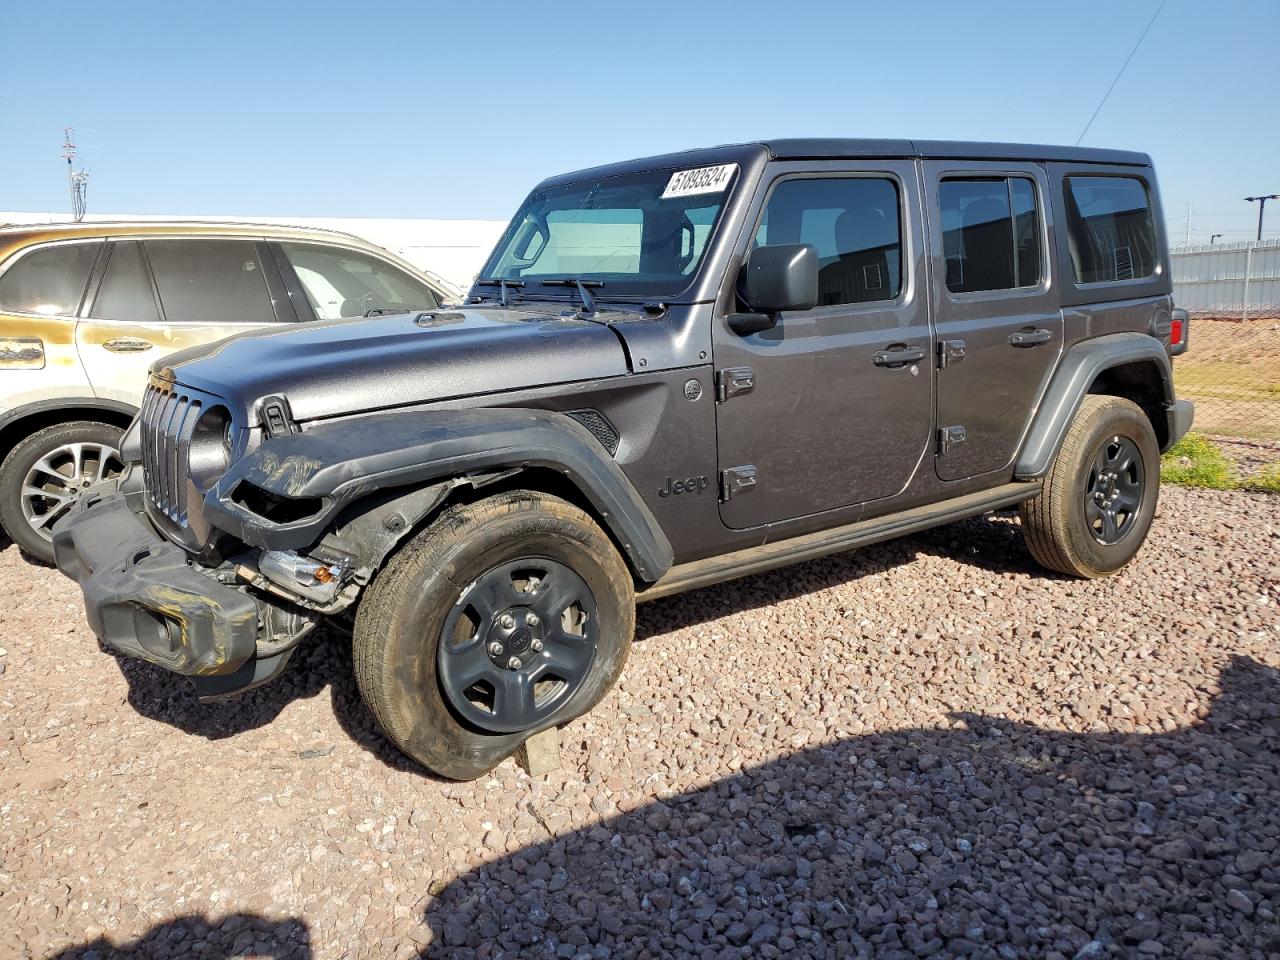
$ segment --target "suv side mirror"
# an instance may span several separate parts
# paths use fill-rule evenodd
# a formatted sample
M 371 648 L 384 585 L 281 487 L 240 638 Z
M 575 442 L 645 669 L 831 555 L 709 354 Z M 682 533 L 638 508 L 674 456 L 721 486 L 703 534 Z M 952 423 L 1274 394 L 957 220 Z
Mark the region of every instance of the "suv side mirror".
M 770 328 L 776 324 L 777 314 L 786 311 L 801 311 L 816 307 L 818 300 L 818 260 L 815 248 L 810 244 L 799 243 L 757 247 L 751 254 L 739 275 L 739 297 L 756 313 L 732 314 L 727 321 L 734 332 L 744 336 Z

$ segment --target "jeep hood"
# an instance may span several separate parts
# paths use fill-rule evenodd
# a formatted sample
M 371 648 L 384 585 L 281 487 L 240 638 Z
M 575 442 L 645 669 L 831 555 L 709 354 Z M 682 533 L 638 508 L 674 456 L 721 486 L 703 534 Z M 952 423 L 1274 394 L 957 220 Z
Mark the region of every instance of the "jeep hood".
M 285 396 L 295 419 L 301 421 L 447 399 L 627 374 L 627 356 L 616 334 L 605 324 L 557 313 L 558 307 L 544 310 L 464 308 L 379 317 L 319 322 L 255 331 L 169 355 L 152 369 L 166 379 L 227 399 L 240 422 L 256 426 L 258 401 L 270 395 Z

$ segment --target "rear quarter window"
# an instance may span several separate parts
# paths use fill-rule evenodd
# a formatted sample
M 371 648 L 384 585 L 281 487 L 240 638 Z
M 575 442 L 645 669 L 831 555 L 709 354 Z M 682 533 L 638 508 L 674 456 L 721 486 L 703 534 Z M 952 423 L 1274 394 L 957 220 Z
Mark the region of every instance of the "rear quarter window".
M 1064 199 L 1067 215 L 1069 250 L 1076 284 L 1106 283 L 1148 278 L 1155 274 L 1158 261 L 1156 239 L 1148 192 L 1145 183 L 1136 177 L 1112 176 L 1066 176 L 1064 180 Z
M 84 243 L 65 243 L 34 250 L 20 256 L 0 277 L 0 310 L 48 316 L 72 316 L 76 314 L 101 244 L 96 241 Z

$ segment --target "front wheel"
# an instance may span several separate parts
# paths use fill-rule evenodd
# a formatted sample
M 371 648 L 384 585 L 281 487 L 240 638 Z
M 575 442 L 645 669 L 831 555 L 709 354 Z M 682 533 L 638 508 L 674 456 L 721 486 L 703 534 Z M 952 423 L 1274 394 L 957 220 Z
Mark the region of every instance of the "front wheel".
M 1158 502 L 1160 461 L 1157 440 L 1147 416 L 1135 403 L 1119 397 L 1086 396 L 1047 474 L 1040 493 L 1021 505 L 1023 534 L 1031 554 L 1043 567 L 1072 576 L 1095 579 L 1120 570 L 1135 556 L 1147 536 Z
M 124 466 L 118 451 L 121 429 L 99 421 L 75 421 L 50 426 L 36 432 L 18 443 L 0 465 L 0 521 L 13 541 L 32 557 L 45 563 L 53 562 L 52 536 L 54 525 L 68 514 L 86 491 L 97 482 L 119 476 Z
M 396 554 L 375 580 L 359 607 L 353 637 L 356 676 L 363 696 L 385 733 L 400 749 L 439 775 L 458 780 L 477 778 L 511 754 L 534 732 L 563 724 L 589 710 L 607 693 L 622 671 L 634 631 L 634 594 L 630 572 L 609 539 L 586 513 L 556 496 L 519 490 L 450 509 Z

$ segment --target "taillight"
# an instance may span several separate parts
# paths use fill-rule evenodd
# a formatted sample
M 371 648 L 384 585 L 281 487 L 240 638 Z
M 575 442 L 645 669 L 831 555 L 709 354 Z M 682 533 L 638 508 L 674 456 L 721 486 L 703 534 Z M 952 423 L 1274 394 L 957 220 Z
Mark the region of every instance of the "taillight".
M 1168 324 L 1168 352 L 1171 357 L 1179 356 L 1185 353 L 1188 347 L 1190 328 L 1190 318 L 1186 310 L 1182 308 L 1174 308 L 1170 314 Z

